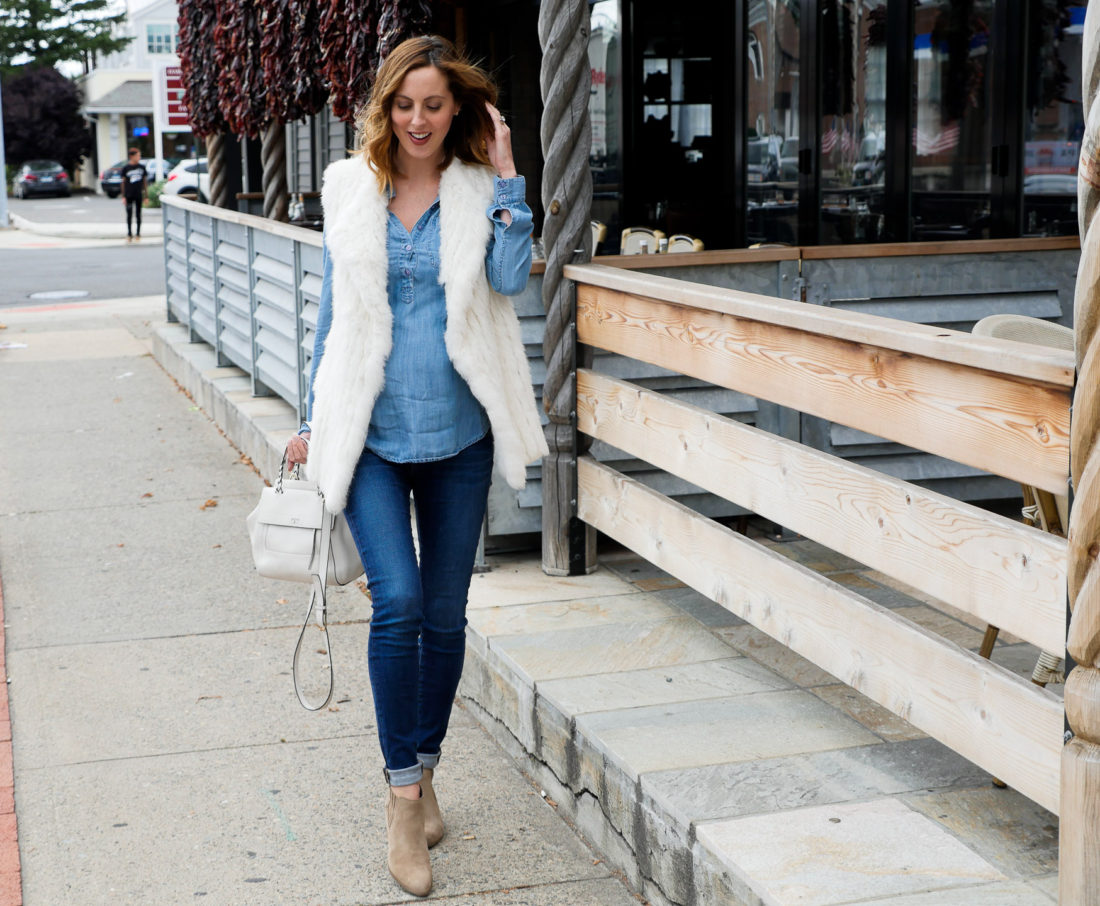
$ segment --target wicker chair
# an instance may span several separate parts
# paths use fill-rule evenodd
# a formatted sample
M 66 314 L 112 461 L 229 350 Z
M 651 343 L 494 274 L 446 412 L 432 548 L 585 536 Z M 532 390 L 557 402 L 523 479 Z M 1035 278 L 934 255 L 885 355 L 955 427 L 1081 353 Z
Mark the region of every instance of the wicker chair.
M 675 234 L 669 238 L 667 249 L 668 253 L 698 252 L 704 250 L 704 243 L 698 239 L 686 234 Z
M 978 321 L 971 330 L 974 335 L 998 338 L 1072 351 L 1074 347 L 1074 331 L 1070 328 L 1041 319 L 1020 315 L 1002 314 L 989 316 Z M 1058 495 L 1027 485 L 1022 485 L 1023 503 L 1023 517 L 1028 524 L 1039 526 L 1045 531 L 1064 537 L 1068 528 L 1068 496 Z M 1031 680 L 1038 685 L 1064 682 L 1061 653 L 1041 652 Z M 999 629 L 991 624 L 987 629 L 979 654 L 986 658 L 990 657 Z
M 653 254 L 658 253 L 660 240 L 665 238 L 665 234 L 661 231 L 644 227 L 631 227 L 623 230 L 621 240 L 621 255 L 629 255 L 646 253 Z M 642 242 L 646 243 L 646 247 L 643 251 Z
M 595 256 L 600 245 L 606 238 L 608 230 L 606 223 L 596 220 L 590 222 L 592 234 L 592 255 Z

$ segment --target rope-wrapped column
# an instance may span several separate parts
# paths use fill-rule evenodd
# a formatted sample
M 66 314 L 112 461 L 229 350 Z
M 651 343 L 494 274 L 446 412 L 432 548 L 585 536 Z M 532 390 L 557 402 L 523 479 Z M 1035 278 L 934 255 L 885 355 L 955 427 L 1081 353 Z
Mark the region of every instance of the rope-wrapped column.
M 208 136 L 206 140 L 209 180 L 209 203 L 219 208 L 230 208 L 234 207 L 230 194 L 229 183 L 225 155 L 229 146 L 224 133 L 218 132 Z
M 272 121 L 262 130 L 261 160 L 262 164 L 263 208 L 263 214 L 265 218 L 287 222 L 289 201 L 286 167 L 286 131 L 283 122 Z
M 574 285 L 562 275 L 566 263 L 589 260 L 591 253 L 590 223 L 592 180 L 589 162 L 591 131 L 588 106 L 591 78 L 588 50 L 589 31 L 588 4 L 582 0 L 545 0 L 540 4 L 538 25 L 542 54 L 540 84 L 544 107 L 541 124 L 541 143 L 544 159 L 541 196 L 545 213 L 543 236 L 546 263 L 542 294 L 547 321 L 543 347 L 546 370 L 542 399 L 550 421 L 545 430 L 550 451 L 542 466 L 542 567 L 550 575 L 580 574 L 595 569 L 595 531 L 577 520 L 576 458 L 580 451 L 576 429 L 576 383 L 577 353 Z
M 1097 96 L 1100 79 L 1100 6 L 1093 4 L 1088 7 L 1084 29 L 1083 100 L 1086 123 L 1079 168 L 1079 228 L 1082 241 L 1074 307 L 1077 376 L 1071 422 L 1071 470 L 1074 493 L 1068 539 L 1068 592 L 1071 614 L 1066 648 L 1077 664 L 1067 678 L 1065 693 L 1066 717 L 1073 734 L 1062 751 L 1061 772 L 1060 851 L 1059 882 L 1061 904 L 1100 903 L 1100 562 L 1100 319 L 1100 101 Z

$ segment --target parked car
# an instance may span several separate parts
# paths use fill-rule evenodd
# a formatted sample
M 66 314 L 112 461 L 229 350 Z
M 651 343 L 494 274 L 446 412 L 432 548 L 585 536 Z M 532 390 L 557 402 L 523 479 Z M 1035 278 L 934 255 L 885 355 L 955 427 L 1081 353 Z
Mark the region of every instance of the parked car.
M 105 194 L 111 198 L 117 198 L 121 192 L 121 169 L 128 162 L 123 160 L 102 171 L 100 175 L 100 185 Z M 150 184 L 156 180 L 156 158 L 143 158 L 140 162 L 145 166 L 148 172 L 148 180 Z M 161 159 L 165 178 L 178 162 L 178 159 Z
M 773 182 L 778 180 L 780 175 L 780 162 L 782 147 L 782 138 L 773 135 L 748 141 L 748 157 L 747 170 L 749 183 Z
M 163 190 L 162 195 L 179 195 L 192 198 L 205 203 L 209 196 L 209 176 L 207 170 L 207 158 L 181 160 L 169 173 Z
M 781 151 L 780 168 L 782 181 L 797 181 L 799 177 L 798 163 L 799 159 L 799 136 L 790 136 L 784 140 Z
M 39 195 L 59 195 L 67 198 L 71 193 L 71 186 L 68 175 L 63 166 L 57 161 L 40 159 L 25 162 L 17 171 L 13 179 L 13 196 L 17 198 L 27 198 Z
M 878 185 L 883 183 L 885 171 L 885 137 L 883 133 L 875 133 L 866 136 L 861 143 L 858 161 L 854 164 L 852 180 L 852 185 Z

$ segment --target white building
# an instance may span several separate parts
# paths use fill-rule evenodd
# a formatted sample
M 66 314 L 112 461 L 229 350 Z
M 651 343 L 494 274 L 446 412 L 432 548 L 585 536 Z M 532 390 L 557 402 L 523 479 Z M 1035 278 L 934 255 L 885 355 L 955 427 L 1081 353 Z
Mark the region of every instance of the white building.
M 103 58 L 92 72 L 78 79 L 84 94 L 83 112 L 93 133 L 93 154 L 75 174 L 76 184 L 94 187 L 100 193 L 99 175 L 103 170 L 126 159 L 128 147 L 139 147 L 143 157 L 162 157 L 168 160 L 194 156 L 193 136 L 188 132 L 163 134 L 160 149 L 154 149 L 153 106 L 153 73 L 157 60 L 177 62 L 178 30 L 176 0 L 127 0 L 127 21 L 123 31 L 135 38 L 124 50 Z

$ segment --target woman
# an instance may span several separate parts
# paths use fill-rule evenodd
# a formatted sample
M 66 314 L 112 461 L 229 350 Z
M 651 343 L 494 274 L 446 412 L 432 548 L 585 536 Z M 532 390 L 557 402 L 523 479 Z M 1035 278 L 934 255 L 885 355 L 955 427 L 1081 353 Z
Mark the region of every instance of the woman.
M 526 464 L 547 454 L 516 315 L 506 295 L 523 291 L 530 266 L 530 214 L 512 156 L 509 129 L 495 106 L 496 90 L 484 72 L 460 58 L 451 44 L 440 37 L 417 37 L 402 43 L 385 59 L 358 127 L 361 152 L 326 168 L 322 196 L 325 218 L 324 279 L 312 368 L 309 419 L 287 446 L 288 462 L 307 464 L 333 511 L 345 511 L 368 578 L 372 601 L 368 663 L 389 792 L 386 808 L 389 871 L 406 891 L 425 897 L 432 886 L 428 849 L 443 837 L 443 824 L 432 783 L 462 667 L 465 645 L 465 606 L 494 463 L 510 486 L 523 488 Z M 414 551 L 408 500 L 414 500 L 420 557 Z

